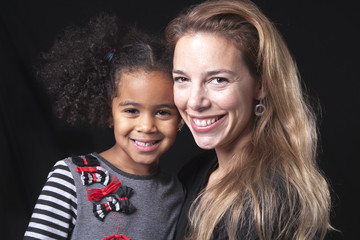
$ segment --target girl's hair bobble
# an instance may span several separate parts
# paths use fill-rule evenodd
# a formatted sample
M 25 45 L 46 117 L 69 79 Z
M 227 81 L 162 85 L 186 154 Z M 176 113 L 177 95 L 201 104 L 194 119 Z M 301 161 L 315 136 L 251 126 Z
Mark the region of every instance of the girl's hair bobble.
M 116 51 L 116 49 L 112 48 L 114 49 L 109 48 L 106 53 L 104 57 L 104 60 L 109 63 L 110 63 L 112 59 L 114 54 Z

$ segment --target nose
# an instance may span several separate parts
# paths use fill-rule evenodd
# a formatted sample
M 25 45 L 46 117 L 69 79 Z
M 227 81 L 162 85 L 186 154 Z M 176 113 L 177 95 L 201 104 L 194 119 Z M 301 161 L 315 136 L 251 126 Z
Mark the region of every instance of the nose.
M 190 94 L 188 100 L 188 107 L 195 111 L 199 111 L 198 112 L 202 111 L 206 109 L 210 106 L 210 101 L 208 97 L 207 89 L 203 85 L 199 84 L 193 84 L 191 85 Z
M 150 114 L 142 114 L 138 117 L 137 121 L 137 125 L 136 130 L 140 132 L 147 133 L 152 133 L 157 131 L 155 116 L 153 116 Z

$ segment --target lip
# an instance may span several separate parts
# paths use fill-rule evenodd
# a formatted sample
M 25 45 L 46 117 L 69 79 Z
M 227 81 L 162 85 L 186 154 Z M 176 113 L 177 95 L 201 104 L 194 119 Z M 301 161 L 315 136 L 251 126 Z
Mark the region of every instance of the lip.
M 207 116 L 206 117 L 204 116 L 198 117 L 200 116 L 193 116 L 189 115 L 190 119 L 191 126 L 192 128 L 195 132 L 204 133 L 211 131 L 224 121 L 226 115 Z M 199 126 L 195 124 L 195 121 L 211 121 L 211 119 L 215 119 L 213 118 L 217 119 L 216 121 L 206 126 Z
M 157 149 L 160 144 L 161 141 L 159 140 L 147 140 L 135 139 L 131 139 L 131 141 L 135 147 L 138 151 L 148 153 L 146 152 L 151 152 Z

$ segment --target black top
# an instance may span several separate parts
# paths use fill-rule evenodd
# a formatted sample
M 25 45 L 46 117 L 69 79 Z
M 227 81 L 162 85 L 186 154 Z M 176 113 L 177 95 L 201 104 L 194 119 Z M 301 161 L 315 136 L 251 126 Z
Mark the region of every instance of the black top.
M 214 150 L 210 150 L 202 153 L 192 159 L 183 167 L 179 173 L 179 178 L 183 185 L 185 193 L 185 198 L 184 202 L 179 218 L 176 230 L 175 237 L 176 240 L 183 240 L 186 233 L 187 228 L 188 224 L 188 217 L 189 209 L 192 203 L 200 192 L 205 188 L 210 174 L 217 168 L 217 158 Z
M 201 153 L 192 159 L 183 167 L 179 173 L 179 179 L 183 185 L 185 194 L 185 198 L 180 214 L 176 229 L 175 236 L 174 240 L 183 240 L 186 234 L 188 225 L 188 216 L 190 207 L 192 203 L 198 195 L 206 186 L 209 177 L 212 172 L 217 169 L 218 165 L 216 154 L 214 150 L 208 150 Z M 238 235 L 240 239 L 255 240 L 259 239 L 256 233 L 256 228 L 247 225 L 240 229 L 239 230 Z M 214 240 L 225 240 L 229 239 L 224 222 L 220 220 L 220 223 L 215 227 L 214 232 L 212 238 Z M 246 233 L 251 232 L 250 236 Z

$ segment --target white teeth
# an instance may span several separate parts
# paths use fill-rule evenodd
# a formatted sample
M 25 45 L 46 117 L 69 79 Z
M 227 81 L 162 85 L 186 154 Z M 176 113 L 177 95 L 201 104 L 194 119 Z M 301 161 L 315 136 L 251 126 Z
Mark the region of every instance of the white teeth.
M 217 121 L 220 118 L 218 117 L 214 118 L 213 118 L 205 120 L 194 119 L 194 122 L 196 126 L 201 127 L 205 127 L 210 125 Z
M 155 144 L 152 142 L 142 142 L 135 140 L 134 140 L 136 144 L 137 144 L 141 146 L 151 146 Z

